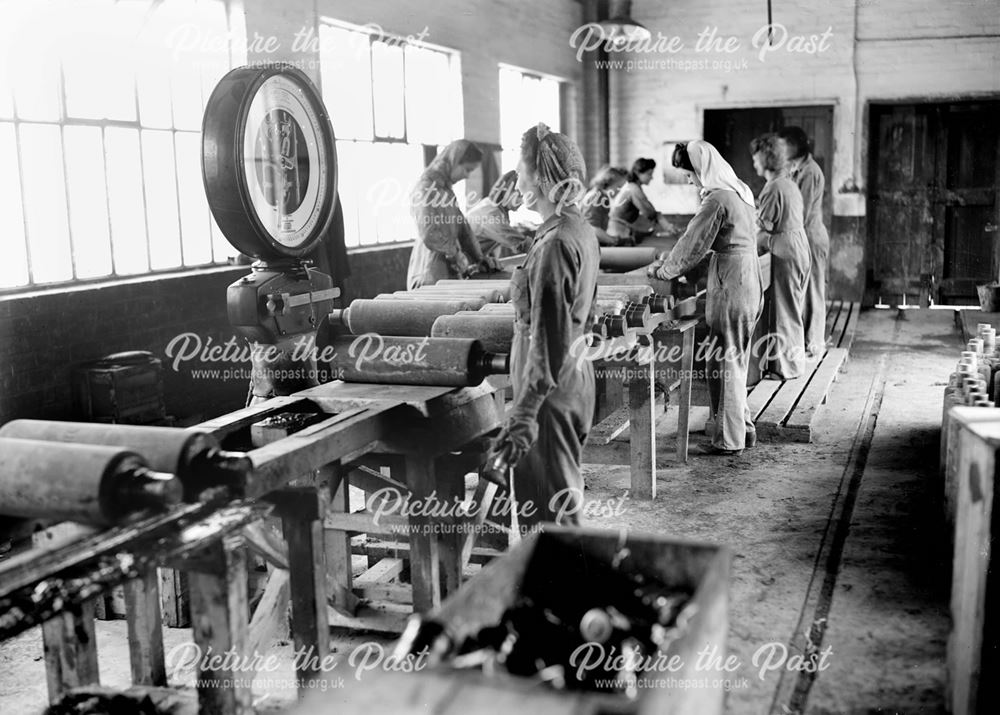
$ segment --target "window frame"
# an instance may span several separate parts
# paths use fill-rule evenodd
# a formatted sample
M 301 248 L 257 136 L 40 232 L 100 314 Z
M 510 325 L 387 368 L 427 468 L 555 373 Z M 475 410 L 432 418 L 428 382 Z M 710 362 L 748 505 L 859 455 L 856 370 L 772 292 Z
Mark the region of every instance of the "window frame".
M 185 264 L 184 259 L 189 247 L 184 241 L 181 228 L 185 221 L 182 206 L 181 176 L 179 171 L 177 136 L 181 134 L 202 138 L 201 126 L 196 129 L 179 127 L 172 88 L 176 76 L 168 74 L 168 98 L 171 116 L 170 126 L 143 124 L 140 94 L 141 77 L 137 71 L 132 75 L 131 90 L 135 111 L 134 119 L 114 119 L 70 116 L 66 83 L 66 57 L 59 55 L 56 76 L 57 119 L 25 118 L 19 115 L 16 89 L 13 81 L 8 88 L 11 117 L 0 117 L 0 124 L 12 127 L 17 165 L 16 178 L 19 184 L 21 218 L 28 283 L 16 286 L 0 286 L 0 299 L 31 293 L 60 291 L 183 274 L 198 271 L 233 267 L 238 253 L 222 258 L 217 256 L 217 228 L 210 210 L 206 211 L 202 240 L 210 257 L 208 262 Z M 25 149 L 21 130 L 26 126 L 57 127 L 59 135 L 63 201 L 65 206 L 66 232 L 72 277 L 55 281 L 40 281 L 36 279 L 32 256 L 31 230 L 28 224 L 28 201 L 25 194 Z M 100 168 L 103 176 L 110 272 L 101 276 L 79 277 L 74 236 L 66 130 L 73 127 L 88 127 L 99 129 L 103 163 Z M 108 129 L 134 130 L 139 160 L 137 168 L 141 182 L 142 220 L 145 227 L 144 247 L 147 269 L 139 272 L 118 273 L 112 228 L 111 193 L 108 171 Z M 164 268 L 152 268 L 151 220 L 145 176 L 146 154 L 143 138 L 144 132 L 170 133 L 173 162 L 173 212 L 177 222 L 180 265 Z M 245 28 L 241 6 L 238 0 L 195 0 L 195 6 L 201 8 L 209 2 L 219 3 L 225 19 L 227 72 L 246 62 Z M 158 8 L 156 0 L 147 0 L 149 12 Z M 202 83 L 203 101 L 208 100 Z M 205 81 L 199 70 L 199 81 Z M 137 62 L 145 58 L 138 55 Z

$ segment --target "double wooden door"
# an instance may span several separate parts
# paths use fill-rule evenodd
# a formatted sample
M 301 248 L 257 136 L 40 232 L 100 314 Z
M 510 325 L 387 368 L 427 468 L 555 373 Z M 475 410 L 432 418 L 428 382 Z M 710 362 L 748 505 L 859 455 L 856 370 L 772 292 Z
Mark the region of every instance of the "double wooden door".
M 868 296 L 894 302 L 905 292 L 915 300 L 918 293 L 943 304 L 977 304 L 976 285 L 996 280 L 1000 274 L 1000 253 L 998 249 L 1000 137 L 997 120 L 1000 102 L 958 102 L 941 104 L 871 105 L 868 217 Z

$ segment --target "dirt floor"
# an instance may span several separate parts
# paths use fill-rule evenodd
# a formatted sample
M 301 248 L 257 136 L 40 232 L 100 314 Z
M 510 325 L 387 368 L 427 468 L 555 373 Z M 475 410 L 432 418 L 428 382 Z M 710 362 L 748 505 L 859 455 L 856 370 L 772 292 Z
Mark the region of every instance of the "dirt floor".
M 863 313 L 848 365 L 835 385 L 813 444 L 765 444 L 732 458 L 693 456 L 687 466 L 661 465 L 655 502 L 627 499 L 621 515 L 590 520 L 590 525 L 634 530 L 727 544 L 732 551 L 728 649 L 740 660 L 726 701 L 728 714 L 807 713 L 811 715 L 944 712 L 945 652 L 949 623 L 950 558 L 945 545 L 937 456 L 942 390 L 961 350 L 952 311 L 910 311 L 904 321 L 888 310 Z M 40 636 L 37 629 L 0 646 L 0 713 L 37 713 L 47 698 Z M 125 622 L 97 622 L 102 683 L 119 688 L 130 684 Z M 800 650 L 809 631 L 817 648 L 831 648 L 826 668 L 813 679 L 781 668 L 760 674 L 759 654 L 791 644 L 790 655 Z M 618 498 L 629 486 L 629 468 L 587 466 L 588 499 Z M 272 673 L 272 686 L 257 693 L 262 708 L 294 701 L 288 645 L 279 647 L 285 668 Z M 187 630 L 166 630 L 167 650 L 190 640 Z M 172 674 L 171 684 L 191 685 L 194 673 L 184 667 Z M 360 639 L 337 641 L 339 651 L 346 654 Z

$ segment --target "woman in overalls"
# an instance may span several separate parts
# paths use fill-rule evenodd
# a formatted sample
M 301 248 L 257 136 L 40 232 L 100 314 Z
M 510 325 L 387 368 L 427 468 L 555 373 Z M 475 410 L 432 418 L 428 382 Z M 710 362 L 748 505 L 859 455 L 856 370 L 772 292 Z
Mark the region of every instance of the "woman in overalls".
M 573 141 L 541 124 L 523 134 L 517 184 L 527 206 L 541 214 L 544 220 L 522 266 L 516 269 L 511 280 L 511 297 L 515 310 L 515 331 L 510 362 L 515 404 L 487 460 L 514 466 L 514 491 L 523 527 L 553 521 L 565 524 L 578 524 L 583 485 L 580 469 L 583 445 L 591 426 L 595 395 L 593 363 L 580 357 L 591 325 L 599 262 L 599 245 L 592 227 L 585 222 L 577 205 L 583 193 L 586 171 L 582 154 Z
M 756 245 L 754 197 L 748 186 L 737 178 L 732 168 L 711 144 L 698 140 L 685 144 L 677 144 L 671 163 L 686 173 L 690 182 L 700 189 L 701 205 L 670 254 L 648 268 L 649 275 L 665 280 L 676 278 L 691 270 L 711 251 L 706 300 L 706 321 L 708 328 L 707 379 L 714 425 L 711 444 L 700 451 L 705 454 L 738 455 L 744 448 L 756 444 L 756 433 L 747 404 L 747 375 L 752 335 L 761 313 L 763 299 L 762 280 Z

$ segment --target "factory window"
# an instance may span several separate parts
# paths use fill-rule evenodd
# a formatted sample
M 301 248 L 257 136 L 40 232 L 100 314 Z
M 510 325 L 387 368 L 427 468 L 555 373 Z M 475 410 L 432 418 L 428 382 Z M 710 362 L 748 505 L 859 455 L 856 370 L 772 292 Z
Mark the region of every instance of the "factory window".
M 409 214 L 409 194 L 425 165 L 425 155 L 461 136 L 463 124 L 460 64 L 457 53 L 423 43 L 420 39 L 391 37 L 376 26 L 350 26 L 325 19 L 319 30 L 323 97 L 336 135 L 340 173 L 339 192 L 344 211 L 347 246 L 354 247 L 413 240 L 416 232 Z
M 560 101 L 561 81 L 556 78 L 526 71 L 501 64 L 499 72 L 499 98 L 502 154 L 501 158 L 502 172 L 516 169 L 519 160 L 521 138 L 525 130 L 543 121 L 554 131 L 561 131 L 561 106 Z M 541 222 L 539 215 L 523 206 L 509 216 L 513 223 L 537 224 Z
M 244 31 L 242 17 L 223 0 L 143 0 L 130 3 L 98 0 L 85 3 L 63 3 L 54 15 L 48 3 L 8 3 L 0 30 L 0 228 L 6 255 L 0 266 L 0 290 L 223 263 L 234 253 L 211 219 L 202 185 L 200 128 L 205 102 L 220 77 L 232 67 L 244 63 L 246 44 L 235 37 Z

